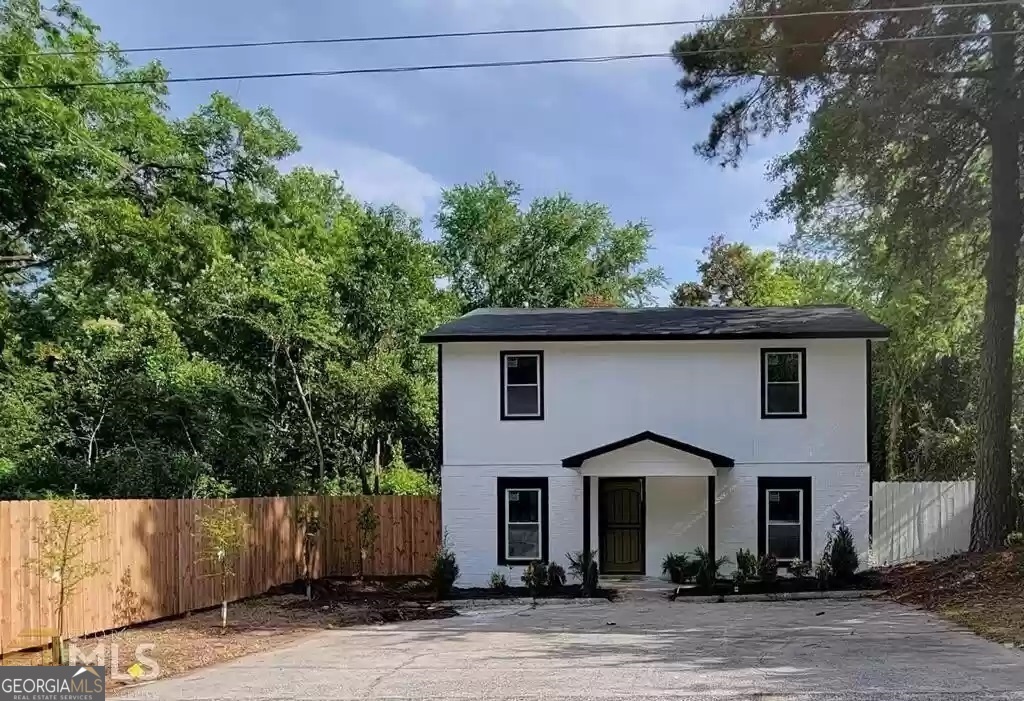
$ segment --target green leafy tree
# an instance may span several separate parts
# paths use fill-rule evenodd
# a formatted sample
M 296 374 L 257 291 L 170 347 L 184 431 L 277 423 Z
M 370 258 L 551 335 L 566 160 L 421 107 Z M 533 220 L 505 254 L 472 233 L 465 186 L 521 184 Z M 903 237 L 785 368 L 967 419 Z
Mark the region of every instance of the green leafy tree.
M 300 506 L 296 518 L 297 524 L 302 534 L 302 576 L 305 581 L 306 595 L 307 600 L 312 600 L 312 584 L 314 567 L 320 538 L 322 531 L 322 524 L 319 511 L 314 503 L 307 501 Z
M 359 579 L 363 578 L 365 573 L 366 561 L 375 543 L 380 524 L 380 520 L 373 502 L 366 498 L 363 502 L 357 517 L 357 528 L 360 550 L 360 556 Z
M 665 282 L 661 268 L 645 267 L 652 231 L 644 222 L 615 225 L 606 207 L 593 203 L 578 203 L 565 194 L 535 199 L 526 210 L 521 206 L 521 186 L 511 181 L 500 182 L 493 173 L 478 184 L 453 187 L 443 193 L 437 224 L 441 234 L 440 253 L 443 271 L 464 312 L 479 307 L 539 307 L 582 306 L 597 299 L 620 306 L 653 302 L 653 289 Z
M 91 554 L 96 543 L 104 537 L 99 516 L 91 506 L 79 501 L 73 493 L 72 498 L 51 501 L 48 520 L 35 522 L 33 540 L 38 552 L 36 557 L 26 561 L 25 567 L 42 581 L 50 581 L 57 585 L 56 592 L 52 599 L 57 624 L 56 633 L 52 641 L 52 658 L 55 664 L 65 664 L 65 654 L 63 645 L 66 629 L 67 612 L 71 602 L 83 582 L 105 571 L 108 563 L 93 558 Z
M 697 149 L 705 157 L 735 164 L 742 156 L 752 136 L 806 124 L 806 132 L 796 149 L 777 163 L 773 172 L 784 184 L 770 208 L 773 214 L 793 214 L 800 222 L 847 201 L 863 209 L 885 206 L 889 247 L 927 256 L 932 250 L 942 253 L 959 234 L 978 232 L 987 249 L 983 268 L 986 283 L 978 380 L 977 496 L 972 524 L 972 549 L 999 546 L 1009 527 L 1013 345 L 1018 289 L 1018 256 L 1022 214 L 1020 190 L 1021 88 L 1015 34 L 1023 26 L 1020 7 L 983 5 L 891 13 L 889 3 L 868 3 L 855 14 L 800 16 L 809 6 L 797 0 L 772 3 L 765 1 L 736 3 L 722 22 L 710 24 L 679 40 L 672 49 L 684 75 L 679 84 L 689 107 L 718 105 L 707 138 Z M 979 34 L 976 38 L 918 40 L 924 36 Z M 769 15 L 761 21 L 728 21 L 730 16 Z
M 230 580 L 236 576 L 237 559 L 246 545 L 247 531 L 249 527 L 248 517 L 235 503 L 228 502 L 208 508 L 205 513 L 197 517 L 198 535 L 201 544 L 200 561 L 210 563 L 215 567 L 213 575 L 219 579 L 221 598 L 221 628 L 226 629 Z
M 767 250 L 755 253 L 751 247 L 743 243 L 728 243 L 721 235 L 713 236 L 703 250 L 704 260 L 698 262 L 697 270 L 701 277 L 700 282 L 683 282 L 675 289 L 671 297 L 673 304 L 681 306 L 784 306 L 799 302 L 798 282 L 777 263 L 775 251 Z

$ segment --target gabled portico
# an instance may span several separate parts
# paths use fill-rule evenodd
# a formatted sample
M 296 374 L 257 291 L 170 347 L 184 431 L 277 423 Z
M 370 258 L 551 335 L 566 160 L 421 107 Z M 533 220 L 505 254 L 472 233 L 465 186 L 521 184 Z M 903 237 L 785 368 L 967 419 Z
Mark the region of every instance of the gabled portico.
M 670 552 L 690 552 L 699 545 L 715 552 L 714 494 L 717 469 L 733 467 L 732 458 L 652 431 L 645 431 L 565 458 L 562 465 L 579 473 L 583 477 L 584 500 L 583 528 L 585 549 L 597 549 L 602 574 L 635 574 L 659 576 L 661 559 Z

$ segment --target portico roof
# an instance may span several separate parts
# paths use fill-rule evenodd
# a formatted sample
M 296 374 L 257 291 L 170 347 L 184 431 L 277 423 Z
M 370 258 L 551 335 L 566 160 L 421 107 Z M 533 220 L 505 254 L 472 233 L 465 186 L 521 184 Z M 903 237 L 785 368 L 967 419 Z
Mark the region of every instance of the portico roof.
M 562 467 L 579 469 L 583 468 L 585 462 L 646 441 L 660 445 L 688 455 L 707 460 L 713 468 L 734 467 L 734 460 L 724 455 L 711 451 L 650 431 L 642 432 L 562 459 Z

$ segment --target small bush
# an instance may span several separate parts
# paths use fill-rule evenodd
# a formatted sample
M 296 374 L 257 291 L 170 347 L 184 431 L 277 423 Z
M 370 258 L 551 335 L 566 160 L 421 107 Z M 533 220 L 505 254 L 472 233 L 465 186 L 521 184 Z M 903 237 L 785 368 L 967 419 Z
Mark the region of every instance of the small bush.
M 795 561 L 790 564 L 788 568 L 790 573 L 791 574 L 796 577 L 803 578 L 809 576 L 813 567 L 811 562 L 807 561 Z
M 597 550 L 588 551 L 579 551 L 575 553 L 567 553 L 566 557 L 569 563 L 568 573 L 580 582 L 580 591 L 584 597 L 593 597 L 596 593 L 598 586 L 598 573 Z
M 817 564 L 815 568 L 815 578 L 817 579 L 819 590 L 828 590 L 832 575 L 830 565 L 827 557 L 823 554 L 822 558 Z
M 686 581 L 685 574 L 689 571 L 688 565 L 691 561 L 686 554 L 668 553 L 662 561 L 663 574 L 668 574 L 672 582 L 676 584 L 681 584 Z
M 710 552 L 703 547 L 697 547 L 694 552 L 697 565 L 695 579 L 697 584 L 708 593 L 712 592 L 720 571 L 721 567 L 728 563 L 728 559 L 724 557 L 714 558 Z
M 508 586 L 508 582 L 504 573 L 497 571 L 492 571 L 489 578 L 489 585 L 491 589 L 501 592 L 505 591 Z
M 695 560 L 687 560 L 681 571 L 682 571 L 681 577 L 683 582 L 687 582 L 694 581 L 696 578 L 701 566 L 700 562 L 694 559 Z
M 774 555 L 769 553 L 759 558 L 757 564 L 757 573 L 760 580 L 768 585 L 777 582 L 779 565 L 777 558 Z
M 741 584 L 752 579 L 757 570 L 757 559 L 749 549 L 741 549 L 736 552 L 736 570 L 734 574 L 734 579 L 737 584 Z
M 548 564 L 546 580 L 547 589 L 553 590 L 558 589 L 564 586 L 566 581 L 566 573 L 564 568 L 556 562 L 553 561 Z
M 531 596 L 535 598 L 547 589 L 548 564 L 544 561 L 540 560 L 536 560 L 527 565 L 520 579 L 530 592 Z
M 832 576 L 839 582 L 845 582 L 851 580 L 859 565 L 859 559 L 856 549 L 852 532 L 842 518 L 836 513 L 832 528 L 829 534 L 827 548 L 829 565 Z
M 1006 538 L 1006 545 L 1011 548 L 1024 546 L 1024 532 L 1011 532 Z
M 593 597 L 597 595 L 599 580 L 599 567 L 597 559 L 591 561 L 587 571 L 587 574 L 581 587 L 582 593 L 587 597 Z
M 455 554 L 451 548 L 448 533 L 445 532 L 442 542 L 434 558 L 430 574 L 430 580 L 432 587 L 439 598 L 444 598 L 449 595 L 460 573 Z

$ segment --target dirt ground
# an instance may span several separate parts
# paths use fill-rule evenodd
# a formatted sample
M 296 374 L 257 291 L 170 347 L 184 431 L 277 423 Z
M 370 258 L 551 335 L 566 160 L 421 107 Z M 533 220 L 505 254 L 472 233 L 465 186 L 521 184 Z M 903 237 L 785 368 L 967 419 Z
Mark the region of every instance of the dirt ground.
M 1024 549 L 1019 547 L 985 554 L 964 554 L 938 561 L 893 567 L 882 572 L 883 583 L 894 600 L 931 610 L 954 622 L 964 626 L 991 640 L 1024 648 Z
M 227 628 L 220 629 L 220 608 L 70 641 L 88 655 L 101 643 L 116 644 L 121 652 L 116 671 L 107 658 L 108 691 L 133 685 L 128 671 L 133 663 L 136 645 L 149 643 L 155 647 L 145 654 L 159 664 L 161 678 L 280 646 L 312 633 L 358 625 L 449 617 L 456 614 L 450 606 L 436 602 L 419 582 L 365 583 L 337 580 L 315 582 L 312 601 L 307 601 L 302 586 L 276 588 L 267 595 L 229 604 Z M 50 652 L 46 650 L 6 654 L 1 662 L 5 665 L 28 665 L 49 664 Z

